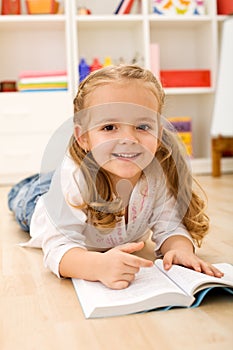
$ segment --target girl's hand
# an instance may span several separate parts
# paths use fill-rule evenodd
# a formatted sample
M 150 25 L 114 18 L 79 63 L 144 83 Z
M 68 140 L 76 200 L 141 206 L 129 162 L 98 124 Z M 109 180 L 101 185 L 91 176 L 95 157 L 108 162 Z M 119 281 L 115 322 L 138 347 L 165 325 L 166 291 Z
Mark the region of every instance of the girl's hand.
M 217 277 L 221 278 L 224 274 L 219 270 L 212 265 L 206 262 L 199 258 L 193 253 L 187 252 L 183 250 L 170 250 L 164 255 L 163 262 L 164 268 L 165 270 L 169 270 L 171 268 L 172 264 L 178 264 L 192 269 L 198 272 L 201 272 L 211 276 Z
M 149 267 L 153 266 L 153 262 L 149 260 L 144 259 L 130 254 L 134 252 L 139 251 L 143 248 L 144 244 L 142 241 L 138 243 L 129 243 L 113 248 L 106 252 L 101 254 L 101 257 L 100 257 L 96 267 L 98 272 L 98 279 L 105 285 L 110 288 L 115 289 L 123 289 L 128 287 L 131 282 L 135 279 L 135 274 L 139 271 L 140 267 Z

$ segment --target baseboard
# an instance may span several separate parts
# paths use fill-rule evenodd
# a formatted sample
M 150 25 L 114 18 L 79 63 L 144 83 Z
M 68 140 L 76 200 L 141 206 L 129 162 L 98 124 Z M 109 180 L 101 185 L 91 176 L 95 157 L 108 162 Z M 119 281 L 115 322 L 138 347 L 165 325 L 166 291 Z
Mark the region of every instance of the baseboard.
M 200 158 L 198 159 L 192 159 L 191 162 L 192 171 L 194 175 L 211 175 L 212 173 L 212 162 L 210 158 Z M 231 173 L 233 172 L 233 157 L 227 157 L 221 159 L 221 172 L 222 174 Z
M 20 181 L 28 176 L 32 175 L 32 173 L 10 173 L 8 174 L 0 174 L 0 185 L 3 186 L 10 186 Z

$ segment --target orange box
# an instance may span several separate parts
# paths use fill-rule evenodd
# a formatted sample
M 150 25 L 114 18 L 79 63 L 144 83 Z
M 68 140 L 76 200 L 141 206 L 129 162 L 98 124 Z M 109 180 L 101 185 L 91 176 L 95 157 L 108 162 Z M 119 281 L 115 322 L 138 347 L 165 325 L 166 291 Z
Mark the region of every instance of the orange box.
M 161 71 L 160 72 L 160 77 L 163 87 L 211 87 L 210 70 L 163 70 Z
M 53 14 L 57 13 L 58 9 L 59 3 L 54 0 L 26 0 L 26 6 L 28 14 Z

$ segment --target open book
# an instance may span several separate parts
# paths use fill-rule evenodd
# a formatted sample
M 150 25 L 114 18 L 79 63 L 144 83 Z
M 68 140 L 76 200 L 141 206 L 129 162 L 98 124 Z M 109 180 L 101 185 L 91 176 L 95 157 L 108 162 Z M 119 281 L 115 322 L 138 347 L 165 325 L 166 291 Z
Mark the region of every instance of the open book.
M 204 297 L 210 289 L 217 287 L 223 288 L 233 295 L 233 265 L 225 263 L 213 264 L 225 274 L 222 278 L 212 277 L 178 265 L 173 265 L 169 271 L 164 271 L 162 259 L 157 259 L 152 267 L 146 268 L 141 268 L 135 279 L 128 288 L 120 290 L 113 290 L 105 286 L 99 282 L 92 282 L 79 279 L 72 279 L 74 287 L 86 318 L 91 318 L 117 316 L 158 309 L 168 309 L 172 307 L 194 307 L 199 306 Z

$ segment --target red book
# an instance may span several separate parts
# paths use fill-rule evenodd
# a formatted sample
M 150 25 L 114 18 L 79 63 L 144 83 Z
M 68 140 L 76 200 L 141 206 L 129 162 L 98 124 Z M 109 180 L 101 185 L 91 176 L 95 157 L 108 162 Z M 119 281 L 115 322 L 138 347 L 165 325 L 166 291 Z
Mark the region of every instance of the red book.
M 134 0 L 125 0 L 121 6 L 119 10 L 118 14 L 129 14 L 131 9 L 134 2 Z

